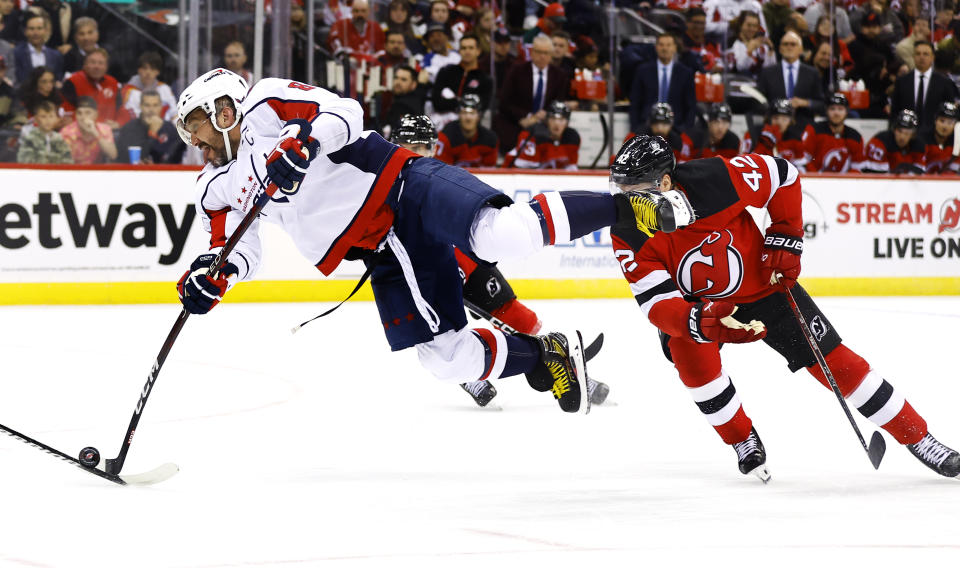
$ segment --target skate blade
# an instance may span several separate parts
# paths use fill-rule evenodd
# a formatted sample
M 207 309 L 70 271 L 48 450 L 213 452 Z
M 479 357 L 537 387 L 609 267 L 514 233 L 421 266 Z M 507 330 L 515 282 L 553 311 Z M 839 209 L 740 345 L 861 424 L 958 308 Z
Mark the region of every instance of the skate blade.
M 766 465 L 764 464 L 757 467 L 750 471 L 747 475 L 753 475 L 760 479 L 764 484 L 767 484 L 771 478 L 771 475 Z

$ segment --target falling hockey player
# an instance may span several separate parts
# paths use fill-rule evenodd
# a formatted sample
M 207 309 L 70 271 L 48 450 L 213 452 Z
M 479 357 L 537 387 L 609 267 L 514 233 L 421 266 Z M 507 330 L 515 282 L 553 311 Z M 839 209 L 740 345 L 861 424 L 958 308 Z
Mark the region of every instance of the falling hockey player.
M 651 190 L 681 190 L 694 205 L 695 222 L 675 232 L 647 235 L 624 223 L 611 228 L 614 252 L 643 314 L 667 336 L 666 351 L 698 407 L 723 440 L 736 450 L 740 472 L 769 480 L 764 447 L 739 399 L 730 377 L 722 366 L 719 349 L 721 343 L 745 343 L 762 340 L 785 358 L 791 372 L 805 367 L 823 385 L 828 383 L 803 335 L 782 288 L 791 289 L 804 319 L 812 324 L 819 347 L 847 403 L 890 434 L 924 464 L 943 476 L 956 477 L 960 471 L 960 454 L 937 441 L 928 431 L 926 422 L 893 386 L 841 340 L 839 334 L 798 282 L 802 249 L 801 186 L 797 169 L 785 159 L 752 153 L 728 159 L 716 157 L 676 165 L 672 150 L 661 137 L 639 136 L 625 143 L 610 170 L 611 184 L 621 191 Z M 765 208 L 772 223 L 763 235 L 745 207 Z
M 496 266 L 474 260 L 455 247 L 454 251 L 463 283 L 463 298 L 478 311 L 483 311 L 486 316 L 496 328 L 505 331 L 509 330 L 533 336 L 541 329 L 542 323 L 537 314 L 520 302 L 509 283 Z M 429 116 L 408 114 L 402 117 L 398 126 L 391 134 L 391 142 L 425 157 L 434 157 L 438 144 L 438 134 Z M 479 406 L 483 407 L 490 403 L 498 393 L 491 381 L 477 380 L 460 384 Z M 609 393 L 609 387 L 605 384 L 588 377 L 587 390 L 591 404 L 602 404 Z M 473 95 L 466 95 L 465 100 Z
M 602 227 L 629 221 L 646 232 L 670 230 L 689 221 L 690 209 L 679 193 L 665 194 L 635 192 L 613 196 L 587 192 L 552 192 L 518 204 L 463 170 L 400 148 L 371 131 L 362 131 L 363 110 L 357 102 L 314 86 L 279 78 L 262 79 L 249 90 L 242 78 L 222 68 L 200 75 L 181 95 L 178 104 L 178 130 L 186 142 L 200 148 L 207 163 L 196 184 L 198 214 L 210 238 L 211 253 L 199 255 L 177 284 L 182 304 L 190 313 L 203 314 L 214 308 L 233 283 L 253 278 L 261 261 L 258 221 L 254 221 L 217 275 L 205 276 L 216 251 L 238 225 L 254 198 L 270 183 L 280 189 L 260 213 L 263 220 L 277 224 L 289 234 L 302 254 L 325 275 L 330 275 L 343 259 L 363 259 L 367 265 L 382 324 L 392 351 L 416 347 L 421 363 L 438 378 L 459 383 L 525 374 L 534 390 L 551 391 L 565 412 L 587 411 L 584 356 L 579 332 L 510 336 L 496 330 L 468 330 L 462 300 L 462 287 L 453 247 L 489 262 L 530 255 L 548 245 L 571 241 Z

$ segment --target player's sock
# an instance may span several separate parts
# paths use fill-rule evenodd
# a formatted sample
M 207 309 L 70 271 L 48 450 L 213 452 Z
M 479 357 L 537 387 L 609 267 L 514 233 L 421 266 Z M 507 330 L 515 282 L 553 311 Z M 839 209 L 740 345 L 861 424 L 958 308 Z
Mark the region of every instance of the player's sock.
M 927 433 L 927 426 L 925 421 L 893 386 L 877 373 L 870 369 L 869 363 L 846 346 L 841 344 L 825 357 L 827 363 L 848 405 L 856 409 L 864 416 L 885 430 L 901 444 L 915 444 L 921 441 Z M 822 384 L 829 389 L 829 384 L 818 364 L 806 368 Z
M 521 336 L 507 335 L 498 330 L 491 330 L 483 328 L 472 329 L 473 334 L 480 340 L 484 348 L 484 371 L 479 380 L 489 380 L 527 373 L 534 369 L 540 358 L 539 348 L 535 340 Z
M 680 376 L 698 407 L 708 421 L 715 429 L 725 443 L 730 444 L 740 443 L 747 439 L 751 431 L 753 421 L 745 414 L 735 388 L 729 376 L 722 369 L 720 374 L 715 378 L 706 382 L 688 377 Z

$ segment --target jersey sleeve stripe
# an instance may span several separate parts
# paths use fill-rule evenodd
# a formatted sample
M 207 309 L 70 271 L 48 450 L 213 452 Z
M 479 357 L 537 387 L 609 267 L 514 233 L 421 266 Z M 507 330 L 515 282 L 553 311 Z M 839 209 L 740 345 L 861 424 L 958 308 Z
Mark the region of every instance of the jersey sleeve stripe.
M 553 243 L 566 243 L 570 241 L 570 225 L 565 206 L 559 192 L 555 191 L 550 191 L 543 194 L 552 216 L 553 224 L 552 232 L 554 235 Z
M 531 204 L 533 209 L 537 215 L 543 236 L 543 245 L 553 245 L 555 241 L 554 225 L 550 209 L 548 205 L 544 194 L 537 194 L 534 198 Z
M 203 210 L 209 216 L 211 228 L 210 237 L 210 249 L 223 246 L 226 242 L 225 230 L 227 218 L 231 208 L 228 207 L 217 211 Z
M 288 121 L 297 118 L 305 119 L 311 121 L 317 116 L 320 104 L 314 101 L 294 100 L 285 100 L 277 98 L 267 98 L 262 101 L 250 109 L 249 113 L 260 104 L 266 102 L 274 111 L 281 120 Z
M 676 290 L 677 288 L 669 274 L 666 270 L 654 270 L 638 280 L 630 282 L 630 286 L 635 296 L 640 297 L 650 291 L 654 294 L 661 293 L 666 290 Z M 632 273 L 627 273 L 628 281 Z

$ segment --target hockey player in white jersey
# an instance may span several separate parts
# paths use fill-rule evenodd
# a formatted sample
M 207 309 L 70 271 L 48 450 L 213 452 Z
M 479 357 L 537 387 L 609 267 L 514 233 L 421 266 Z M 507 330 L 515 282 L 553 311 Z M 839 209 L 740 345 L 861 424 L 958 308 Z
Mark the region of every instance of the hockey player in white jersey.
M 200 148 L 207 163 L 197 182 L 197 208 L 205 230 L 210 233 L 210 252 L 198 256 L 177 285 L 182 303 L 189 312 L 202 315 L 214 307 L 234 283 L 254 278 L 262 257 L 257 219 L 213 278 L 205 275 L 214 257 L 260 193 L 272 182 L 279 188 L 261 212 L 260 219 L 280 225 L 290 235 L 301 253 L 325 275 L 330 275 L 343 259 L 361 259 L 366 263 L 383 326 L 392 351 L 416 346 L 421 363 L 438 378 L 458 383 L 524 374 L 534 390 L 551 391 L 565 412 L 588 410 L 582 340 L 578 331 L 531 336 L 510 336 L 496 330 L 467 328 L 462 303 L 462 287 L 453 246 L 484 262 L 527 256 L 548 245 L 571 241 L 597 229 L 630 219 L 643 232 L 670 231 L 693 220 L 691 206 L 679 195 L 632 192 L 615 196 L 590 192 L 550 192 L 520 204 L 464 171 L 393 145 L 375 132 L 362 130 L 363 110 L 358 103 L 320 88 L 280 78 L 262 79 L 249 90 L 241 77 L 221 68 L 200 76 L 182 93 L 178 103 L 178 129 L 185 142 Z

